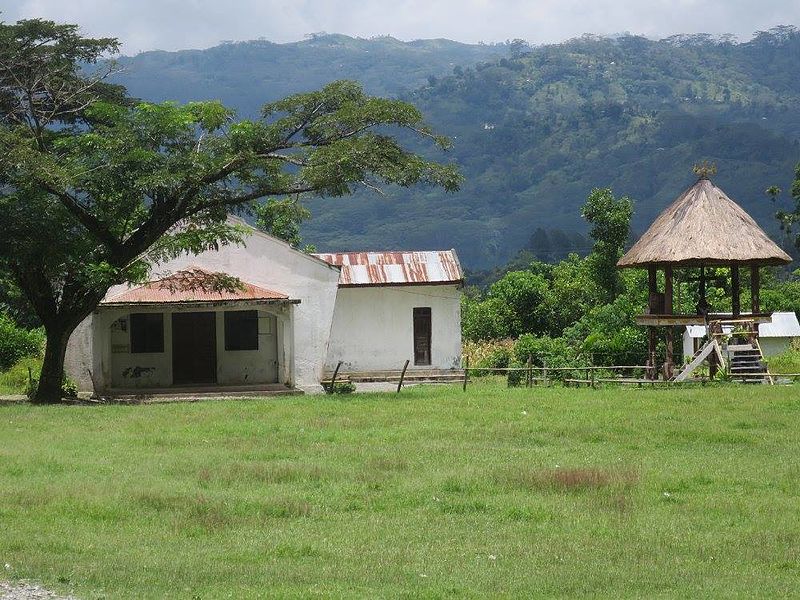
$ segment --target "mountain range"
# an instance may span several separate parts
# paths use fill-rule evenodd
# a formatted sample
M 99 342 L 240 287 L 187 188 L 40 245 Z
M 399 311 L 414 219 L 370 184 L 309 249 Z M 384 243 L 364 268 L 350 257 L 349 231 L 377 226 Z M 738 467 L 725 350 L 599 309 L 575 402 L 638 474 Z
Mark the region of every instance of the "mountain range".
M 259 41 L 224 44 L 210 49 L 175 52 L 148 52 L 119 60 L 124 71 L 116 77 L 132 94 L 152 101 L 218 98 L 245 117 L 255 116 L 261 104 L 297 92 L 310 90 L 336 79 L 358 79 L 370 93 L 402 98 L 417 105 L 437 132 L 450 136 L 455 143 L 448 154 L 430 153 L 430 157 L 458 163 L 466 179 L 459 193 L 448 194 L 432 188 L 390 189 L 382 196 L 361 190 L 351 197 L 307 200 L 314 216 L 303 228 L 304 238 L 320 250 L 456 248 L 467 268 L 488 268 L 506 262 L 544 230 L 560 234 L 551 239 L 582 240 L 585 229 L 579 210 L 592 187 L 608 187 L 635 200 L 634 231 L 641 232 L 663 208 L 693 182 L 692 165 L 702 159 L 717 163 L 716 182 L 777 238 L 776 208 L 763 191 L 772 184 L 788 191 L 800 153 L 800 32 L 785 25 L 758 34 L 745 43 L 701 34 L 652 40 L 630 34 L 611 38 L 586 35 L 560 44 L 532 47 L 518 41 L 497 45 L 470 45 L 445 40 L 399 41 L 389 37 L 365 39 L 326 34 L 288 45 Z M 785 190 L 776 204 L 790 203 Z

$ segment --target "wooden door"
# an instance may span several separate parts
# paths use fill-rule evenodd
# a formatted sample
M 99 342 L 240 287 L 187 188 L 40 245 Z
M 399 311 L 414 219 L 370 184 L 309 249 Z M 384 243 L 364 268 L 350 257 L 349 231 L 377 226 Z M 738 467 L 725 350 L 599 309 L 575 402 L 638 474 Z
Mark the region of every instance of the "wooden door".
M 173 383 L 178 385 L 183 384 L 198 384 L 215 383 L 217 379 L 216 332 L 216 312 L 194 312 L 192 313 L 173 313 L 172 318 L 172 347 Z
M 415 365 L 431 365 L 431 307 L 419 307 L 413 309 L 413 320 L 414 362 Z

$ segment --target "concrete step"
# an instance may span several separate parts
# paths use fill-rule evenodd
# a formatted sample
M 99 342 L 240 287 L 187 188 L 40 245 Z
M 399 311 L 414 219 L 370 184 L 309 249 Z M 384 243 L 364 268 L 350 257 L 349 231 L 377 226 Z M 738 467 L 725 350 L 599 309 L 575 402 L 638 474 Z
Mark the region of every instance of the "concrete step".
M 302 390 L 298 390 L 279 383 L 263 383 L 259 384 L 227 385 L 208 384 L 149 388 L 113 388 L 97 394 L 99 398 L 117 401 L 133 401 L 137 402 L 163 400 L 181 400 L 223 398 L 295 395 L 303 394 Z

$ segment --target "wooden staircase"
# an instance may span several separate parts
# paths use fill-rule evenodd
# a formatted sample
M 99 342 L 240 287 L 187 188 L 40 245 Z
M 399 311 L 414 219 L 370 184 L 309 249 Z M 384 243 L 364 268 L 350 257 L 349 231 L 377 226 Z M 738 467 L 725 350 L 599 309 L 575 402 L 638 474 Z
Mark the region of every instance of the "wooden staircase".
M 757 342 L 752 344 L 729 344 L 727 348 L 730 359 L 729 377 L 733 380 L 748 384 L 761 384 L 765 383 L 774 384 L 773 379 L 764 361 L 760 347 Z
M 670 381 L 679 382 L 686 381 L 695 369 L 701 365 L 712 353 L 715 353 L 719 362 L 720 366 L 724 367 L 725 362 L 719 344 L 713 337 L 696 352 L 688 363 L 670 379 Z

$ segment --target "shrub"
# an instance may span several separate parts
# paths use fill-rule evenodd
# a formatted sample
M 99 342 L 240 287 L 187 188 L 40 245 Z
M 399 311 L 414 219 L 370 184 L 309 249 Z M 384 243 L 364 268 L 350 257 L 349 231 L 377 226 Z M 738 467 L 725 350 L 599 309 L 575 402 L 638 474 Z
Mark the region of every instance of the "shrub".
M 526 364 L 530 355 L 534 366 L 561 367 L 571 366 L 575 365 L 576 351 L 562 338 L 551 338 L 547 336 L 537 337 L 530 334 L 525 334 L 518 339 L 514 346 L 514 359 L 521 364 Z
M 343 381 L 339 382 L 335 382 L 333 386 L 326 386 L 326 393 L 331 394 L 349 394 L 355 392 L 356 388 L 355 384 L 349 381 Z
M 511 370 L 507 372 L 507 383 L 508 387 L 516 387 L 522 385 L 526 378 L 526 372 L 522 370 Z M 509 364 L 510 367 L 515 368 L 525 367 L 527 365 L 514 361 Z
M 469 359 L 470 375 L 480 376 L 492 373 L 482 369 L 503 368 L 508 367 L 511 361 L 513 351 L 514 341 L 509 339 L 504 340 L 498 340 L 478 342 L 465 341 L 462 352 L 465 360 Z
M 768 358 L 767 361 L 770 372 L 779 374 L 782 373 L 796 373 L 800 372 L 800 343 L 794 339 L 790 348 L 780 354 Z
M 39 379 L 42 363 L 41 359 L 37 357 L 27 357 L 19 360 L 8 370 L 0 374 L 0 382 L 3 386 L 17 390 L 21 393 L 27 390 L 31 375 L 35 380 Z
M 577 358 L 576 350 L 563 338 L 551 338 L 547 336 L 537 337 L 527 334 L 519 337 L 514 347 L 514 354 L 515 362 L 520 366 L 527 365 L 528 357 L 532 357 L 532 366 L 552 368 L 579 367 L 583 365 L 582 361 Z M 570 371 L 554 371 L 547 374 L 550 379 L 562 379 L 570 377 Z M 524 380 L 524 373 L 513 377 L 518 377 L 520 381 Z M 542 372 L 537 369 L 535 375 L 539 376 Z
M 0 373 L 0 386 L 7 387 L 16 392 L 23 393 L 31 398 L 36 389 L 41 372 L 42 362 L 40 358 L 36 357 L 27 357 L 16 362 L 11 368 L 4 372 Z M 78 386 L 72 379 L 64 375 L 62 386 L 62 393 L 63 397 L 73 398 L 77 397 L 78 391 Z
M 41 329 L 29 330 L 18 327 L 14 321 L 5 313 L 0 312 L 0 370 L 8 369 L 22 358 L 40 355 L 44 342 L 44 334 Z

